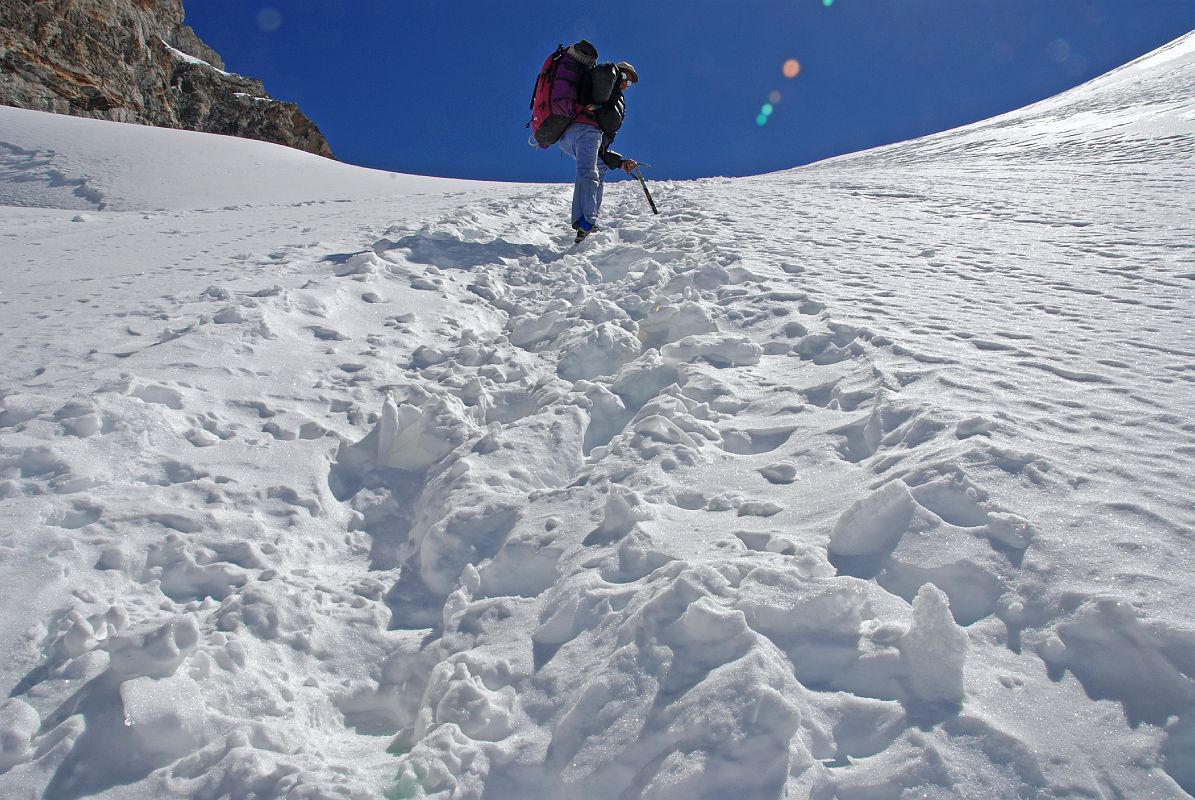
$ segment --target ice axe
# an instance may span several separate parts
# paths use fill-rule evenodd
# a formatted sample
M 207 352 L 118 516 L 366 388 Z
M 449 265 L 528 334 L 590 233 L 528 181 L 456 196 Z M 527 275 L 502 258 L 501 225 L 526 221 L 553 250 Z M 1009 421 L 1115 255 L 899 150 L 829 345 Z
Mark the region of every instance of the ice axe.
M 639 163 L 631 173 L 639 182 L 643 189 L 649 204 L 652 210 L 653 214 L 658 215 L 659 211 L 651 195 L 644 178 L 641 173 L 641 167 L 650 167 L 650 164 Z

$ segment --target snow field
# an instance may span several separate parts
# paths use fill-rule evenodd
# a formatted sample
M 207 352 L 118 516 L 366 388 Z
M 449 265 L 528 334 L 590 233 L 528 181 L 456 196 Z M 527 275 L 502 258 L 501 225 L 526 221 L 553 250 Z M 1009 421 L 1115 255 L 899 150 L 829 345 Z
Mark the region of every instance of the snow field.
M 1177 90 L 1195 77 L 1191 37 L 1098 83 L 988 124 L 778 175 L 652 186 L 664 214 L 652 217 L 634 183 L 610 187 L 606 230 L 569 249 L 562 187 L 462 187 L 385 199 L 359 174 L 364 199 L 290 204 L 285 184 L 225 177 L 218 207 L 164 205 L 95 167 L 85 182 L 107 205 L 79 219 L 76 163 L 6 160 L 4 238 L 0 479 L 3 669 L 10 697 L 0 707 L 0 788 L 45 797 L 814 797 L 1185 797 L 1195 790 L 1195 686 L 1189 454 L 1195 452 L 1190 335 L 1195 246 L 1190 227 L 1192 103 Z M 74 124 L 0 112 L 0 153 L 30 154 L 33 133 Z M 156 146 L 190 151 L 173 131 Z

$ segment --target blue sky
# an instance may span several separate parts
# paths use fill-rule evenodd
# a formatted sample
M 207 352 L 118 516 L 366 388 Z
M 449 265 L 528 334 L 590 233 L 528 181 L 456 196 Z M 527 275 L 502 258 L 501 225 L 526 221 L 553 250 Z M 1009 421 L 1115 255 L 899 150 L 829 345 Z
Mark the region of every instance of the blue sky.
M 224 58 L 228 69 L 262 79 L 271 95 L 296 102 L 322 129 L 340 161 L 402 172 L 499 180 L 552 181 L 571 179 L 572 162 L 555 150 L 539 151 L 526 144 L 531 88 L 542 61 L 559 43 L 588 37 L 605 60 L 634 62 L 642 81 L 628 92 L 628 118 L 614 149 L 652 165 L 649 178 L 686 178 L 759 174 L 937 131 L 996 115 L 1078 85 L 1195 28 L 1195 0 L 690 0 L 586 3 L 475 0 L 185 0 L 188 24 Z M 783 65 L 791 59 L 800 64 L 796 77 L 785 77 Z

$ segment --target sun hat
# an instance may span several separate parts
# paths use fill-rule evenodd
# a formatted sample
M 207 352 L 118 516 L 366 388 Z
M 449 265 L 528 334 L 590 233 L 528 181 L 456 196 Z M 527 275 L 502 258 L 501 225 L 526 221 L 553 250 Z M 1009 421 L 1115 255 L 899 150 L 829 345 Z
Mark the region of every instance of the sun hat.
M 627 76 L 632 84 L 638 83 L 639 79 L 638 74 L 633 65 L 628 62 L 623 61 L 617 63 L 616 67 Z

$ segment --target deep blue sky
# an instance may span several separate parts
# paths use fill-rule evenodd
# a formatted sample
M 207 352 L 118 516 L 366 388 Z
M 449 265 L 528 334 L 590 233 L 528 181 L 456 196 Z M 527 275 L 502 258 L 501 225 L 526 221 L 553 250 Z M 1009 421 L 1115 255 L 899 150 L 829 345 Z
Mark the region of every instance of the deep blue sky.
M 1095 77 L 1195 28 L 1195 0 L 829 0 L 637 0 L 614 2 L 451 0 L 184 0 L 189 25 L 224 58 L 228 69 L 262 79 L 271 95 L 296 102 L 321 128 L 341 161 L 402 172 L 488 179 L 544 181 L 571 180 L 572 163 L 556 150 L 538 151 L 526 145 L 530 92 L 542 60 L 560 43 L 587 37 L 599 48 L 602 60 L 629 60 L 637 66 L 642 82 L 628 91 L 629 116 L 614 149 L 653 165 L 649 178 L 753 175 L 954 127 L 1028 104 Z M 766 124 L 757 124 L 762 108 L 774 91 L 782 94 Z M 781 72 L 787 59 L 800 61 L 800 74 L 790 80 Z

